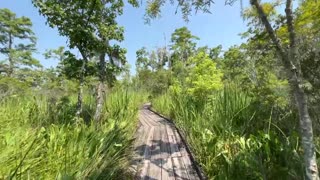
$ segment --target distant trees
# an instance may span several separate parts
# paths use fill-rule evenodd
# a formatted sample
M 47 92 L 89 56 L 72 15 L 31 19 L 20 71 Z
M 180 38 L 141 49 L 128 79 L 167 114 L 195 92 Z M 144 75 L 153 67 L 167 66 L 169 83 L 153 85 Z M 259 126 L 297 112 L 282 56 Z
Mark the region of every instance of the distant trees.
M 185 27 L 176 29 L 171 36 L 170 45 L 150 50 L 146 48 L 139 49 L 136 53 L 137 77 L 138 85 L 156 96 L 163 94 L 167 91 L 183 95 L 187 103 L 195 103 L 200 111 L 207 102 L 215 99 L 211 95 L 226 85 L 240 84 L 236 87 L 248 93 L 257 107 L 266 107 L 278 110 L 288 110 L 299 113 L 300 134 L 307 179 L 319 179 L 313 131 L 312 117 L 314 120 L 320 109 L 319 101 L 320 97 L 320 52 L 320 21 L 319 2 L 310 0 L 301 1 L 296 11 L 292 9 L 293 0 L 286 0 L 285 9 L 283 14 L 277 12 L 275 8 L 280 2 L 262 3 L 258 0 L 250 0 L 251 7 L 243 12 L 243 17 L 248 23 L 248 30 L 241 35 L 247 38 L 247 42 L 222 52 L 222 46 L 212 47 L 198 47 L 196 42 L 200 39 L 195 36 Z M 51 88 L 57 85 L 57 77 L 78 81 L 78 99 L 76 116 L 83 114 L 83 88 L 90 78 L 90 82 L 96 83 L 96 105 L 93 117 L 97 123 L 101 120 L 106 86 L 112 87 L 119 72 L 127 71 L 126 81 L 129 81 L 125 55 L 127 50 L 116 44 L 124 40 L 124 28 L 119 26 L 116 19 L 123 13 L 124 2 L 96 0 L 91 1 L 79 0 L 62 1 L 58 0 L 33 0 L 32 2 L 47 19 L 49 26 L 58 28 L 60 35 L 67 37 L 69 41 L 68 48 L 76 48 L 83 57 L 79 58 L 61 46 L 55 50 L 49 50 L 44 54 L 46 58 L 54 58 L 60 61 L 57 69 L 41 70 L 34 68 L 42 66 L 32 55 L 35 50 L 36 39 L 32 29 L 32 24 L 30 19 L 26 17 L 18 17 L 8 9 L 0 9 L 0 53 L 4 59 L 0 61 L 0 91 L 7 91 L 12 84 L 18 86 L 17 91 L 23 92 L 25 88 L 30 86 L 34 89 L 46 87 Z M 213 3 L 213 0 L 178 0 L 178 5 L 186 21 L 192 11 L 199 11 L 208 12 Z M 166 0 L 149 0 L 147 4 L 145 20 L 158 17 Z M 135 8 L 139 3 L 135 0 L 128 0 Z M 227 0 L 226 4 L 232 4 L 235 0 Z M 249 125 L 264 124 L 259 122 L 252 123 Z M 269 130 L 273 115 L 271 112 Z M 296 109 L 291 108 L 291 104 L 296 105 Z M 295 126 L 288 126 L 287 130 Z
M 100 120 L 105 90 L 104 86 L 106 79 L 112 80 L 113 69 L 114 70 L 118 69 L 116 67 L 126 63 L 124 53 L 125 55 L 126 50 L 117 45 L 110 45 L 110 41 L 114 40 L 119 42 L 123 40 L 123 28 L 119 26 L 116 21 L 116 17 L 122 14 L 124 3 L 121 1 L 111 1 L 113 2 L 99 0 L 95 1 L 75 0 L 68 1 L 50 0 L 32 0 L 33 4 L 38 8 L 40 13 L 46 17 L 48 22 L 51 27 L 57 27 L 61 35 L 68 37 L 70 43 L 68 47 L 72 48 L 76 47 L 80 51 L 82 58 L 81 76 L 79 78 L 79 87 L 77 115 L 78 117 L 82 111 L 82 94 L 84 83 L 84 79 L 86 72 L 88 62 L 91 57 L 95 56 L 99 57 L 98 66 L 98 73 L 99 83 L 97 87 L 97 103 L 96 112 L 93 118 L 97 121 Z M 107 67 L 106 58 L 108 57 L 111 67 L 108 72 L 106 71 Z M 134 6 L 138 6 L 137 2 L 134 0 L 128 2 Z
M 187 61 L 188 65 L 187 70 L 188 73 L 185 82 L 186 80 L 187 94 L 188 94 L 198 100 L 198 99 L 202 99 L 201 100 L 200 102 L 205 102 L 205 101 L 208 97 L 213 92 L 222 88 L 223 87 L 222 78 L 223 74 L 221 70 L 217 68 L 216 62 L 213 61 L 209 56 L 209 55 L 204 52 L 199 52 L 199 53 L 193 56 Z
M 258 19 L 257 23 L 253 24 L 253 30 L 261 30 L 261 26 L 264 27 L 263 32 L 268 34 L 268 40 L 272 42 L 271 44 L 278 56 L 273 60 L 280 59 L 282 66 L 285 71 L 281 76 L 287 78 L 291 89 L 291 94 L 294 98 L 297 109 L 299 113 L 301 137 L 301 141 L 304 152 L 304 162 L 306 173 L 306 179 L 319 179 L 319 175 L 316 160 L 315 146 L 313 140 L 313 133 L 312 122 L 309 111 L 307 96 L 304 86 L 304 75 L 302 72 L 302 57 L 298 48 L 299 44 L 298 37 L 299 29 L 295 21 L 298 20 L 295 15 L 293 9 L 293 0 L 286 0 L 285 14 L 278 19 L 280 23 L 281 31 L 277 31 L 276 23 L 271 21 L 270 16 L 275 14 L 274 7 L 269 3 L 263 4 L 258 0 L 249 0 L 254 13 L 253 16 Z M 188 20 L 188 17 L 193 10 L 201 10 L 205 12 L 209 12 L 209 10 L 214 1 L 210 0 L 202 1 L 193 1 L 189 0 L 183 1 L 176 1 L 181 9 L 184 19 Z M 161 8 L 167 1 L 163 1 L 153 0 L 148 2 L 146 10 L 146 16 L 148 20 L 159 17 L 161 12 Z M 316 26 L 319 24 L 317 20 L 307 23 L 301 21 L 300 22 L 305 28 L 306 23 L 310 28 Z M 308 4 L 313 4 L 313 8 L 318 6 L 311 1 Z M 226 1 L 227 4 L 231 4 L 236 1 L 232 0 L 233 1 Z M 281 32 L 285 40 L 281 39 Z M 305 1 L 303 5 L 308 5 Z M 310 15 L 309 20 L 313 19 Z M 172 5 L 175 1 L 171 1 Z M 312 10 L 307 12 L 311 13 Z
M 166 91 L 170 83 L 171 76 L 170 72 L 165 68 L 168 66 L 168 62 L 170 54 L 169 53 L 166 49 L 166 47 L 156 48 L 156 49 L 149 52 L 146 47 L 142 47 L 142 48 L 136 51 L 136 67 L 138 82 L 138 86 L 144 87 L 148 91 L 152 93 L 153 94 L 160 94 Z
M 137 56 L 136 64 L 137 70 L 137 76 L 141 83 L 141 86 L 146 88 L 155 96 L 163 94 L 170 88 L 177 93 L 183 93 L 187 94 L 191 97 L 194 97 L 194 100 L 199 99 L 205 99 L 214 91 L 222 87 L 222 72 L 217 67 L 217 59 L 220 53 L 221 47 L 213 48 L 212 49 L 205 47 L 197 48 L 195 41 L 200 39 L 192 34 L 186 27 L 176 29 L 172 34 L 168 52 L 166 47 L 157 48 L 148 52 L 146 48 L 144 47 L 140 49 L 136 52 Z
M 299 113 L 300 121 L 301 140 L 302 146 L 304 150 L 304 157 L 306 169 L 306 177 L 309 179 L 319 179 L 319 175 L 317 166 L 316 157 L 315 146 L 313 140 L 313 133 L 312 122 L 311 118 L 309 114 L 307 96 L 303 87 L 303 75 L 301 69 L 301 63 L 297 48 L 298 46 L 296 31 L 294 25 L 294 16 L 293 9 L 292 0 L 287 0 L 286 3 L 285 14 L 288 43 L 282 43 L 271 24 L 265 11 L 263 7 L 258 0 L 251 0 L 250 3 L 256 10 L 262 23 L 265 27 L 265 29 L 271 39 L 286 72 L 286 75 L 289 81 L 292 93 L 295 98 L 296 105 Z
M 9 77 L 13 76 L 17 68 L 28 67 L 40 67 L 41 65 L 37 59 L 33 58 L 32 54 L 35 50 L 36 38 L 31 28 L 32 27 L 32 23 L 30 19 L 26 17 L 22 16 L 23 17 L 17 17 L 15 13 L 12 12 L 8 9 L 0 9 L 0 53 L 4 55 L 7 58 L 1 61 L 0 62 L 0 71 L 6 73 Z
M 179 62 L 179 61 L 185 65 L 186 65 L 186 61 L 187 61 L 189 57 L 191 57 L 194 53 L 196 49 L 196 45 L 195 41 L 200 39 L 198 37 L 191 34 L 190 30 L 189 30 L 185 27 L 181 27 L 183 28 L 179 28 L 174 31 L 171 36 L 171 43 L 170 50 L 173 52 L 170 59 L 170 64 L 174 65 L 174 64 Z

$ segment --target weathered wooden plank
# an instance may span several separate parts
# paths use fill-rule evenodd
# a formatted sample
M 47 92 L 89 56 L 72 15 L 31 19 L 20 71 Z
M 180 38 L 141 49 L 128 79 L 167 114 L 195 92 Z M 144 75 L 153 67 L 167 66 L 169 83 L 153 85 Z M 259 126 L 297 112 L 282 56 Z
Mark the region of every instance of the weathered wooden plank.
M 188 174 L 189 179 L 197 179 L 197 174 L 193 166 L 192 167 L 192 163 L 188 152 L 187 152 L 185 144 L 183 143 L 182 142 L 181 138 L 177 131 L 176 130 L 175 136 L 176 134 L 177 142 L 181 142 L 179 144 L 179 148 L 181 155 L 181 159 L 184 164 L 185 167 Z
M 161 168 L 162 166 L 161 173 L 161 179 L 164 180 L 169 180 L 174 179 L 174 176 L 172 164 L 170 156 L 171 155 L 170 146 L 166 126 L 165 124 L 161 124 L 160 128 L 161 134 L 161 142 L 160 146 L 161 154 Z
M 149 112 L 151 111 L 148 110 L 143 112 L 144 114 L 144 116 L 147 120 L 148 118 L 148 123 L 152 126 L 158 126 L 161 125 L 157 122 L 159 121 L 154 120 L 157 118 L 155 117 L 150 115 Z
M 166 125 L 168 136 L 174 136 L 174 133 L 172 124 L 169 123 L 167 124 Z
M 143 122 L 145 128 L 149 128 L 153 126 L 152 122 L 151 124 L 150 122 L 146 116 L 145 117 L 144 111 L 145 110 L 141 111 L 140 121 Z
M 199 178 L 193 166 L 191 160 L 184 144 L 176 128 L 170 122 L 147 109 L 142 109 L 139 114 L 140 124 L 136 133 L 135 151 L 134 154 L 133 162 L 139 165 L 133 165 L 137 171 L 137 176 L 139 179 L 166 180 L 181 179 L 186 180 L 190 179 L 198 180 Z
M 148 122 L 146 122 L 144 116 L 141 114 L 139 117 L 139 119 L 143 127 L 144 129 L 144 127 L 148 127 L 150 125 L 146 123 Z
M 173 133 L 177 143 L 177 145 L 181 154 L 181 156 L 189 155 L 186 149 L 186 147 L 181 138 L 181 137 L 176 128 L 174 128 L 173 131 Z
M 150 130 L 146 132 L 147 137 L 145 141 L 145 144 L 143 145 L 144 149 L 143 158 L 144 158 L 141 169 L 138 170 L 139 173 L 140 171 L 140 177 L 141 179 L 145 179 L 148 178 L 148 172 L 150 167 L 151 157 L 151 151 L 150 149 L 152 145 L 153 134 L 154 132 L 154 127 L 150 127 L 152 128 Z
M 144 127 L 151 127 L 152 125 L 149 121 L 146 115 L 145 114 L 145 110 L 144 110 L 142 111 L 141 112 L 140 121 L 144 123 L 144 125 L 143 123 Z
M 170 125 L 166 125 L 166 128 L 168 136 L 169 143 L 171 155 L 171 157 L 177 157 L 181 156 L 181 155 L 178 145 L 176 141 L 176 138 L 172 128 Z
M 150 159 L 146 159 L 143 161 L 143 165 L 140 171 L 141 171 L 140 175 L 140 179 L 148 179 L 148 172 L 150 165 Z
M 135 138 L 136 138 L 134 143 L 135 151 L 134 156 L 134 160 L 137 160 L 144 157 L 141 156 L 141 153 L 142 155 L 144 150 L 143 145 L 145 141 L 147 132 L 146 134 L 144 131 L 144 128 L 143 127 L 139 127 L 139 129 L 137 130 Z
M 139 174 L 139 169 L 141 169 L 141 164 L 143 160 L 143 156 L 144 148 L 143 144 L 144 144 L 147 134 L 144 131 L 143 125 L 140 122 L 139 125 L 135 135 L 134 149 L 132 161 L 132 165 L 131 168 L 136 172 L 134 173 Z
M 151 118 L 148 114 L 148 110 L 144 110 L 143 112 L 142 110 L 144 120 L 148 123 L 149 126 L 158 126 L 159 125 L 157 121 L 156 123 L 155 119 L 154 121 L 152 116 Z
M 148 174 L 150 178 L 155 179 L 161 179 L 161 152 L 160 148 L 161 140 L 161 133 L 160 129 L 156 128 L 155 129 L 152 142 L 151 151 L 151 161 L 149 170 Z
M 172 157 L 173 166 L 175 178 L 177 180 L 184 180 L 189 179 L 188 176 L 186 169 L 183 162 L 182 161 L 181 157 Z
M 147 114 L 148 116 L 148 117 L 157 122 L 161 122 L 161 121 L 165 120 L 165 119 L 150 111 L 149 110 Z
M 160 147 L 161 151 L 161 157 L 162 159 L 166 159 L 170 157 L 171 153 L 170 147 L 170 143 L 168 137 L 167 128 L 166 130 L 166 126 L 167 125 L 163 124 L 160 126 L 161 136 L 161 143 Z
M 183 163 L 189 179 L 197 179 L 197 174 L 193 166 L 188 152 L 187 152 L 185 144 L 182 141 L 181 137 L 176 128 L 174 128 L 173 131 L 174 135 L 176 139 L 177 145 L 178 145 L 181 156 L 181 163 Z
M 163 119 L 162 117 L 158 115 L 151 111 L 147 111 L 147 113 L 148 117 L 149 117 L 154 120 L 157 121 L 159 121 Z
M 175 179 L 174 171 L 172 163 L 172 159 L 169 157 L 170 158 L 162 159 L 161 177 L 161 179 L 164 180 L 171 180 Z
M 147 173 L 149 168 L 151 154 L 150 153 L 150 147 L 148 147 L 148 142 L 149 144 L 152 139 L 154 129 L 152 128 L 147 131 L 144 128 L 144 134 L 141 136 L 143 136 L 141 140 L 144 141 L 140 144 L 141 145 L 136 147 L 136 151 L 137 159 L 135 159 L 142 163 L 140 163 L 141 165 L 137 167 L 137 172 L 138 176 L 142 179 L 144 179 L 144 177 L 147 177 Z
M 150 148 L 151 150 L 153 135 L 154 131 L 154 127 L 151 127 L 150 131 L 148 132 L 148 136 L 147 140 L 145 144 L 144 157 L 144 159 L 150 159 L 151 157 L 151 152 Z
M 195 180 L 199 179 L 197 174 L 193 166 L 192 167 L 192 163 L 189 155 L 184 155 L 181 157 L 183 164 L 184 162 L 184 165 L 186 169 L 186 171 L 190 180 Z

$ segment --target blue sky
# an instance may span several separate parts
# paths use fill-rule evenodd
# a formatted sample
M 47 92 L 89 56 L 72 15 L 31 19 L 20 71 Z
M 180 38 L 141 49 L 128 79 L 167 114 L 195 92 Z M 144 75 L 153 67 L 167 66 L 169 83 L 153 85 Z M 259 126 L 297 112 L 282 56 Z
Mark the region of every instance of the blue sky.
M 234 4 L 233 6 L 225 6 L 224 1 L 222 0 L 216 0 L 216 4 L 211 8 L 212 14 L 204 14 L 200 13 L 191 15 L 189 23 L 183 21 L 181 14 L 175 14 L 176 6 L 172 6 L 168 4 L 162 8 L 162 18 L 153 20 L 150 25 L 146 25 L 143 18 L 144 12 L 144 7 L 134 8 L 130 6 L 126 6 L 124 9 L 124 14 L 120 17 L 118 19 L 119 24 L 125 27 L 125 40 L 120 44 L 127 49 L 127 59 L 131 66 L 131 70 L 134 74 L 134 67 L 136 54 L 134 53 L 143 46 L 150 49 L 164 45 L 169 43 L 171 33 L 177 28 L 184 26 L 188 27 L 194 35 L 198 36 L 200 39 L 197 46 L 206 46 L 213 47 L 221 44 L 224 50 L 233 45 L 241 43 L 243 40 L 237 35 L 246 30 L 246 24 L 242 19 L 240 15 L 240 6 L 239 2 Z M 45 18 L 39 15 L 37 9 L 33 7 L 31 0 L 0 0 L 0 8 L 7 8 L 14 12 L 19 16 L 27 16 L 33 21 L 33 29 L 38 39 L 37 43 L 38 53 L 34 56 L 38 58 L 45 67 L 55 66 L 58 62 L 54 60 L 45 60 L 42 55 L 45 50 L 59 47 L 60 46 L 67 46 L 67 38 L 59 36 L 58 31 L 49 27 L 45 23 Z

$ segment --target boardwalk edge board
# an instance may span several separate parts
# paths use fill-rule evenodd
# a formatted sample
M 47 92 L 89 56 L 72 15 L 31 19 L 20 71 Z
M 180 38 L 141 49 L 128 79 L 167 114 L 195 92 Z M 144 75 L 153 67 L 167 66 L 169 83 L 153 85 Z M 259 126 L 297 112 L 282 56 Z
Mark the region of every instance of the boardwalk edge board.
M 199 176 L 200 180 L 206 180 L 208 179 L 201 168 L 201 167 L 195 159 L 193 153 L 189 147 L 189 146 L 183 135 L 183 134 L 176 126 L 174 122 L 174 121 L 163 115 L 159 113 L 153 109 L 152 110 L 151 105 L 147 105 L 149 106 L 146 106 L 146 109 L 150 110 L 150 111 L 166 120 L 170 123 L 171 123 L 178 133 L 181 139 L 181 141 L 184 145 L 186 149 L 186 150 L 189 154 L 190 159 L 192 163 L 192 165 L 196 171 L 197 175 Z

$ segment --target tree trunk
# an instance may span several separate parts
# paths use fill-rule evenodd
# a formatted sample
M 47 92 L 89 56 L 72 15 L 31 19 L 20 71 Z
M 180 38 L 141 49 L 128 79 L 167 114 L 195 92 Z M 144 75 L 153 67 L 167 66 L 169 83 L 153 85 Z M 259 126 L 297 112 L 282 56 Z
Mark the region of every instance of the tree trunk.
M 315 146 L 313 142 L 313 134 L 312 121 L 309 114 L 308 109 L 307 97 L 302 87 L 301 83 L 298 82 L 296 77 L 295 82 L 291 83 L 294 89 L 293 92 L 294 90 L 295 99 L 299 113 L 300 121 L 300 122 L 301 144 L 304 151 L 304 162 L 306 170 L 306 174 L 307 178 L 305 179 L 314 180 L 319 180 L 318 170 L 316 162 L 316 159 Z
M 83 109 L 83 91 L 84 81 L 85 77 L 84 79 L 85 74 L 86 64 L 87 63 L 86 60 L 83 60 L 83 64 L 82 64 L 80 77 L 79 81 L 78 94 L 78 98 L 76 112 L 76 116 L 79 117 L 80 117 L 81 114 Z
M 11 77 L 13 73 L 14 65 L 12 54 L 13 53 L 12 50 L 12 46 L 13 42 L 11 32 L 9 35 L 8 53 L 9 66 L 7 74 L 9 78 L 10 77 Z
M 80 117 L 81 114 L 83 109 L 83 89 L 85 78 L 86 69 L 87 65 L 87 59 L 86 55 L 82 49 L 83 48 L 78 48 L 83 58 L 83 62 L 82 64 L 80 77 L 79 81 L 78 94 L 78 98 L 76 110 L 76 116 L 79 117 Z
M 298 58 L 297 53 L 296 36 L 293 21 L 292 0 L 287 0 L 286 4 L 286 8 L 285 10 L 287 22 L 289 37 L 289 53 L 287 57 L 290 57 L 287 61 L 293 64 L 292 72 L 291 74 L 292 80 L 291 84 L 294 94 L 299 114 L 300 124 L 301 141 L 304 152 L 304 161 L 306 169 L 306 175 L 307 179 L 314 180 L 319 180 L 319 176 L 316 161 L 315 146 L 313 142 L 313 132 L 312 121 L 309 114 L 308 110 L 308 106 L 307 97 L 303 89 L 302 83 L 302 73 L 299 59 Z
M 84 81 L 82 80 L 79 81 L 78 94 L 77 102 L 76 115 L 77 117 L 81 117 L 80 116 L 82 112 L 82 108 L 83 110 L 82 106 L 83 98 L 83 91 Z
M 290 45 L 289 47 L 289 51 L 286 51 L 282 46 L 280 40 L 277 36 L 268 19 L 263 9 L 257 0 L 250 0 L 250 4 L 256 8 L 260 18 L 276 48 L 276 49 L 279 54 L 285 69 L 288 77 L 291 90 L 295 98 L 295 102 L 299 113 L 300 130 L 301 136 L 301 141 L 302 147 L 304 151 L 304 164 L 306 172 L 306 179 L 311 180 L 319 180 L 319 176 L 316 161 L 315 146 L 313 142 L 313 134 L 312 121 L 309 114 L 308 110 L 308 106 L 307 97 L 303 89 L 301 81 L 302 77 L 300 63 L 297 54 L 296 44 L 295 37 L 295 32 L 293 24 L 292 0 L 287 0 L 286 7 L 286 14 Z
M 105 88 L 105 80 L 106 72 L 105 65 L 106 67 L 105 57 L 105 53 L 102 53 L 99 57 L 99 83 L 97 87 L 96 107 L 96 110 L 94 116 L 94 120 L 97 122 L 99 122 L 101 118 L 102 110 L 104 102 Z

